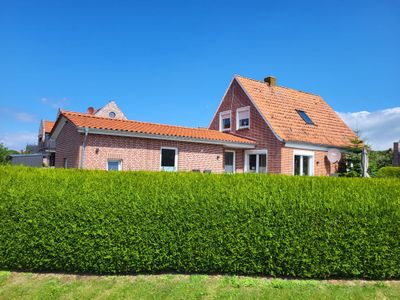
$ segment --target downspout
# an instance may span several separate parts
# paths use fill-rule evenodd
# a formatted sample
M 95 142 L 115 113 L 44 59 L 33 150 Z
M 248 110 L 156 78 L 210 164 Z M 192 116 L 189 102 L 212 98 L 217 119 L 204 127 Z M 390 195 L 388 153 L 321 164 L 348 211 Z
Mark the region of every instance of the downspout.
M 89 132 L 89 128 L 87 127 L 85 127 L 85 134 L 84 139 L 82 145 L 81 156 L 80 169 L 83 169 L 84 163 L 85 146 L 87 138 Z

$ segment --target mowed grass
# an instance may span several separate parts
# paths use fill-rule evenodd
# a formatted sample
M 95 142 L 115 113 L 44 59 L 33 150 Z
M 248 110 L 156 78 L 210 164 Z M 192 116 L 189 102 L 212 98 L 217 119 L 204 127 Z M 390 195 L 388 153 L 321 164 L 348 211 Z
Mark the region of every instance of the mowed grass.
M 0 271 L 0 299 L 140 299 L 400 299 L 400 281 L 366 281 L 356 280 L 352 281 L 332 280 L 328 281 L 306 280 L 291 280 L 215 275 L 149 275 L 127 276 L 93 276 L 23 273 Z

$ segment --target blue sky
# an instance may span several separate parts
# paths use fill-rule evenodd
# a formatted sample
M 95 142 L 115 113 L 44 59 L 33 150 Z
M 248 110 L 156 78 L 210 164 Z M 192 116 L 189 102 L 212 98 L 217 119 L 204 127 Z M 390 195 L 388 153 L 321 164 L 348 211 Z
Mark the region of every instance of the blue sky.
M 257 79 L 270 75 L 276 76 L 279 85 L 319 94 L 354 127 L 378 148 L 386 148 L 392 141 L 400 139 L 400 107 L 399 86 L 400 54 L 400 1 L 145 1 L 0 1 L 0 142 L 17 149 L 32 141 L 37 133 L 40 119 L 54 119 L 58 107 L 76 111 L 85 111 L 88 106 L 100 107 L 110 100 L 115 100 L 129 119 L 190 126 L 207 126 L 228 84 L 235 73 Z M 383 131 L 388 135 L 383 141 L 375 141 Z M 389 111 L 391 117 L 383 117 Z

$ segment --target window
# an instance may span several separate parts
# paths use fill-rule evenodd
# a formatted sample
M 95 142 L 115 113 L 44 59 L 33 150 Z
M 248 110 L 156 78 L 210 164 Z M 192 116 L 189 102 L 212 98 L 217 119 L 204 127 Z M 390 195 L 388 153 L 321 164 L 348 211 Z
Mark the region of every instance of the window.
M 68 159 L 66 158 L 64 158 L 64 168 L 68 168 Z
M 244 107 L 237 109 L 237 129 L 241 129 L 250 128 L 250 107 L 248 106 L 249 107 Z
M 220 113 L 220 131 L 229 131 L 231 128 L 231 111 L 229 110 L 230 111 L 225 111 Z
M 235 152 L 233 151 L 225 151 L 224 156 L 224 167 L 225 173 L 234 173 L 235 171 Z
M 114 112 L 110 112 L 109 115 L 110 118 L 115 118 L 116 117 L 116 113 Z
M 306 113 L 307 112 L 305 112 L 301 110 L 296 110 L 298 113 L 307 124 L 311 125 L 315 125 L 311 119 Z
M 121 169 L 121 161 L 119 160 L 108 160 L 107 163 L 107 170 L 110 171 L 120 171 Z
M 177 169 L 177 149 L 175 148 L 161 148 L 161 170 L 166 171 L 176 171 Z
M 249 151 L 245 151 L 245 172 L 254 173 L 267 173 L 267 150 L 247 150 Z
M 293 174 L 295 175 L 306 176 L 312 176 L 314 173 L 314 153 L 310 151 L 294 151 L 294 164 L 293 168 L 294 168 Z

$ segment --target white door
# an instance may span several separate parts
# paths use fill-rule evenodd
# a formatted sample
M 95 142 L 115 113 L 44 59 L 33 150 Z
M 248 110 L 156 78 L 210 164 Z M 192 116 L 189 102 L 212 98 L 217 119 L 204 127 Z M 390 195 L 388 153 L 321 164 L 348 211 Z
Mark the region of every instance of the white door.
M 247 150 L 249 151 L 245 151 L 245 167 L 244 165 L 245 172 L 254 173 L 267 173 L 267 150 Z

